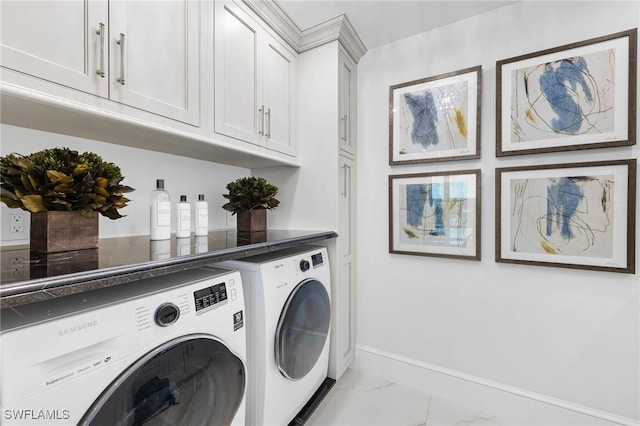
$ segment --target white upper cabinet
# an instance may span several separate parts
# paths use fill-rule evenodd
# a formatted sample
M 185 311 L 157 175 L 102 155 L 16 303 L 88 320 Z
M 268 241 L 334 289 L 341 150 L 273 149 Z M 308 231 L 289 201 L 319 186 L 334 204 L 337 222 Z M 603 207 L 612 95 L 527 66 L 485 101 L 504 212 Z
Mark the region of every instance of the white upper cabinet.
M 356 116 L 355 112 L 356 90 L 356 65 L 340 48 L 339 55 L 339 111 L 340 127 L 339 131 L 340 139 L 340 148 L 350 154 L 355 154 L 356 146 L 356 138 L 355 134 L 356 128 Z
M 257 23 L 235 5 L 220 2 L 216 2 L 215 17 L 215 42 L 214 99 L 215 105 L 214 110 L 215 132 L 258 145 L 259 131 L 262 132 L 262 121 L 257 119 L 263 115 L 257 112 L 256 106 L 260 100 L 258 93 L 258 63 L 259 27 Z
M 263 47 L 263 62 L 262 85 L 263 101 L 265 112 L 266 123 L 264 128 L 265 140 L 267 148 L 287 154 L 294 154 L 294 128 L 296 81 L 297 74 L 295 66 L 296 56 L 274 38 L 268 36 Z
M 199 5 L 197 1 L 191 0 L 137 1 L 110 1 L 110 43 L 111 59 L 110 63 L 111 85 L 110 98 L 118 102 L 191 124 L 198 124 L 199 114 Z
M 108 67 L 108 1 L 13 1 L 3 0 L 0 4 L 1 29 L 0 36 L 0 54 L 2 67 L 28 74 L 49 81 L 104 97 L 108 97 L 108 79 L 106 67 Z
M 2 0 L 1 5 L 1 20 L 2 66 L 38 78 L 102 97 L 146 111 L 195 125 L 199 123 L 199 3 L 194 0 L 130 1 L 14 1 Z
M 217 133 L 286 154 L 295 155 L 294 136 L 294 127 L 296 76 L 296 53 L 269 33 L 248 13 L 232 2 L 216 2 L 215 15 L 214 129 Z

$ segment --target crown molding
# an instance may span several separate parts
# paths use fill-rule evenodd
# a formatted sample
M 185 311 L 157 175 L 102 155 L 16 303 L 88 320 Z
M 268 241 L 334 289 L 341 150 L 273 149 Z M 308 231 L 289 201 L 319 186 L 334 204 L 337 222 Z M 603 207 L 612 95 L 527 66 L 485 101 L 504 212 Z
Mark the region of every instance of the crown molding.
M 302 32 L 300 48 L 303 52 L 333 41 L 338 40 L 355 62 L 357 63 L 362 56 L 366 53 L 367 49 L 355 31 L 348 19 L 345 15 L 340 15 L 316 26 Z
M 345 15 L 341 15 L 324 22 L 318 25 L 302 31 L 296 25 L 273 0 L 242 0 L 242 2 L 264 21 L 267 25 L 288 43 L 296 52 L 300 53 L 334 41 L 338 40 L 356 63 L 367 51 L 366 47 Z
M 301 31 L 296 25 L 273 0 L 241 0 L 247 6 L 274 31 L 288 43 L 296 52 L 300 53 Z

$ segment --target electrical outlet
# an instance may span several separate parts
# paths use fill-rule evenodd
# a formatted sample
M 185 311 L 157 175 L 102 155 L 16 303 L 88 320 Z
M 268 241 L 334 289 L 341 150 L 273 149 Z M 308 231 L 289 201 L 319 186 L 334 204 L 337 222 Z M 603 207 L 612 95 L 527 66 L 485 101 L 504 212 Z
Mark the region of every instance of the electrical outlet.
M 10 224 L 10 232 L 13 233 L 22 233 L 25 231 L 24 224 L 24 214 L 11 214 L 10 219 L 11 223 Z
M 14 257 L 10 259 L 11 267 L 11 272 L 10 274 L 13 279 L 23 278 L 24 274 L 25 270 L 24 272 L 25 267 L 24 258 L 20 257 Z

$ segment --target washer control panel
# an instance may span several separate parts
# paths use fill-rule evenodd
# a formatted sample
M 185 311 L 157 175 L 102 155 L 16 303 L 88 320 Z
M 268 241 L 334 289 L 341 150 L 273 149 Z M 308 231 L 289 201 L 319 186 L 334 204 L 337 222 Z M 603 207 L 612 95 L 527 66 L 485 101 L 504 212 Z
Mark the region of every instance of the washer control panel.
M 226 285 L 224 282 L 212 286 L 203 288 L 193 292 L 195 302 L 196 314 L 199 314 L 209 310 L 227 303 L 228 298 Z

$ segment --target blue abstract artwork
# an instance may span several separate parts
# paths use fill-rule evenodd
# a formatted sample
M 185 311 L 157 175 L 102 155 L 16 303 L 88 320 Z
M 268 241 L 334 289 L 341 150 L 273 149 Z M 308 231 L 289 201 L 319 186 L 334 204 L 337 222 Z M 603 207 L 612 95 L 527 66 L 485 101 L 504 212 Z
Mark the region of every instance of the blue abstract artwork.
M 511 181 L 511 233 L 512 237 L 511 248 L 513 252 L 540 253 L 558 255 L 609 258 L 613 255 L 613 224 L 614 205 L 612 201 L 615 179 L 613 175 L 577 176 L 529 179 L 515 179 Z
M 471 211 L 468 182 L 433 182 L 431 183 L 408 184 L 400 187 L 404 200 L 402 230 L 401 240 L 411 244 L 432 244 L 458 247 L 466 245 L 468 237 L 472 233 L 468 215 Z
M 615 108 L 616 62 L 614 48 L 578 56 L 572 56 L 518 69 L 512 70 L 511 115 L 511 139 L 513 143 L 564 138 L 579 135 L 603 134 L 614 130 Z
M 590 87 L 586 80 L 589 71 L 586 61 L 582 56 L 574 59 L 566 59 L 559 62 L 555 68 L 552 64 L 547 64 L 539 82 L 542 93 L 556 115 L 551 122 L 552 129 L 558 133 L 577 134 L 580 130 L 582 123 L 587 117 L 580 106 L 571 95 L 581 89 L 587 103 L 593 104 L 593 95 Z
M 404 95 L 404 99 L 413 119 L 411 131 L 411 139 L 413 143 L 421 146 L 425 149 L 432 145 L 437 145 L 439 141 L 436 124 L 438 120 L 438 111 L 435 104 L 432 93 L 429 89 L 423 92 L 413 93 L 408 93 Z
M 469 118 L 468 103 L 468 93 L 469 89 L 467 80 L 459 82 L 405 92 L 399 98 L 399 121 L 398 148 L 400 154 L 409 154 L 430 151 L 462 150 L 469 148 L 468 135 Z

